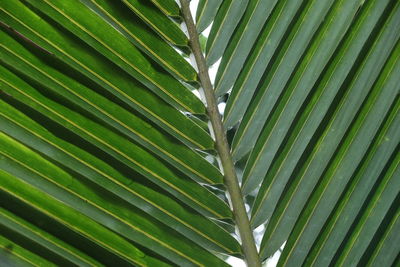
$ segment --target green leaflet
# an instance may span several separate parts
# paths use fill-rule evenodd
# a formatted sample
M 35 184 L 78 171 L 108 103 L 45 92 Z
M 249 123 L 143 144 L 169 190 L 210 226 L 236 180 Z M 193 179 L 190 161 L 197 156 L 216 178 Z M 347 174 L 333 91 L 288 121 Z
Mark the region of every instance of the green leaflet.
M 254 46 L 252 51 L 247 58 L 241 71 L 234 84 L 231 92 L 228 98 L 224 112 L 224 124 L 226 128 L 230 128 L 240 121 L 249 105 L 253 95 L 272 57 L 277 51 L 278 46 L 288 27 L 302 3 L 302 1 L 294 1 L 282 0 L 277 2 L 276 6 L 263 28 Z
M 355 117 L 367 96 L 369 102 L 362 107 L 362 112 L 368 112 L 368 109 L 373 106 L 375 99 L 379 94 L 382 85 L 389 87 L 381 90 L 387 90 L 380 99 L 387 99 L 384 101 L 392 101 L 397 92 L 393 84 L 382 84 L 375 86 L 373 90 L 370 89 L 375 82 L 380 72 L 391 52 L 400 31 L 393 35 L 393 32 L 397 27 L 399 16 L 395 16 L 399 10 L 395 8 L 394 12 L 366 55 L 364 60 L 359 67 L 344 95 L 335 106 L 336 108 L 329 122 L 313 148 L 308 154 L 308 158 L 303 161 L 302 169 L 297 172 L 294 180 L 286 191 L 274 213 L 268 225 L 261 250 L 263 255 L 271 255 L 288 237 L 300 213 L 313 189 L 331 160 L 343 137 L 346 133 Z M 351 135 L 341 149 L 346 149 L 352 144 L 352 137 Z M 357 130 L 360 125 L 354 125 L 354 130 Z M 363 123 L 361 116 L 357 123 Z
M 203 32 L 213 21 L 223 0 L 200 0 L 197 8 L 196 17 L 196 26 L 199 33 Z
M 51 93 L 66 100 L 83 109 L 126 136 L 128 136 L 140 144 L 158 155 L 191 177 L 203 182 L 212 183 L 222 183 L 222 176 L 216 168 L 194 151 L 170 138 L 135 113 L 129 112 L 113 102 L 105 98 L 53 68 L 28 51 L 21 45 L 3 32 L 0 32 L 0 36 L 4 43 L 0 45 L 0 50 L 3 56 L 2 60 L 10 66 L 34 80 L 43 86 L 49 88 Z
M 95 265 L 100 266 L 101 264 L 83 253 L 67 243 L 53 236 L 45 231 L 10 212 L 5 209 L 0 208 L 0 225 L 22 236 L 35 243 L 42 247 L 44 247 L 52 253 L 56 254 L 55 261 L 53 258 L 53 261 L 60 265 L 64 264 L 74 264 L 78 266 L 87 266 L 87 267 Z
M 340 89 L 348 73 L 351 69 L 373 29 L 372 25 L 375 25 L 387 5 L 389 1 L 368 1 L 350 29 L 334 59 L 330 64 L 319 84 L 309 101 L 307 106 L 301 113 L 284 147 L 272 164 L 262 184 L 252 209 L 252 225 L 258 225 L 270 217 L 277 204 L 286 184 L 302 155 L 307 148 L 311 138 L 317 130 L 329 110 L 329 106 L 335 101 L 335 96 L 340 93 Z
M 398 241 L 398 234 L 400 231 L 400 209 L 398 208 L 381 240 L 379 242 L 374 252 L 370 258 L 367 266 L 379 266 L 380 264 L 383 266 L 396 266 L 395 261 L 398 256 L 400 252 L 400 245 Z
M 109 59 L 169 103 L 179 108 L 192 113 L 197 113 L 202 109 L 203 103 L 188 89 L 178 81 L 168 74 L 158 71 L 146 57 L 127 39 L 109 24 L 83 4 L 77 0 L 57 2 L 51 2 L 48 0 L 36 1 L 26 0 L 31 4 L 52 19 L 59 23 L 63 27 L 91 46 L 97 51 Z M 42 23 L 38 23 L 37 27 L 42 27 Z M 6 6 L 7 11 L 12 8 Z M 192 82 L 195 77 L 189 78 Z M 192 72 L 193 76 L 196 73 Z
M 172 0 L 151 0 L 155 6 L 157 6 L 162 12 L 168 16 L 170 16 L 176 18 L 180 18 L 180 9 L 176 1 Z
M 0 236 L 0 258 L 3 265 L 10 266 L 19 266 L 23 267 L 28 266 L 47 266 L 51 267 L 56 265 L 37 255 L 24 248 L 10 240 L 5 237 L 3 232 Z M 1 169 L 0 174 L 1 176 Z
M 275 5 L 277 0 L 254 0 L 250 1 L 242 18 L 229 42 L 229 43 L 223 56 L 215 80 L 215 92 L 217 96 L 220 96 L 227 92 L 231 88 L 240 72 L 250 52 L 252 52 L 252 48 L 258 36 Z
M 47 24 L 36 15 L 21 5 L 11 5 L 10 8 L 18 7 L 15 11 L 15 16 L 20 16 L 21 20 L 8 12 L 11 10 L 0 9 L 0 15 L 3 21 L 11 26 L 16 30 L 27 38 L 34 40 L 36 44 L 51 52 L 53 56 L 70 66 L 92 80 L 117 98 L 138 111 L 164 129 L 185 143 L 194 145 L 201 149 L 209 149 L 213 147 L 213 142 L 210 136 L 204 131 L 180 112 L 167 104 L 156 96 L 114 65 L 110 66 L 110 62 L 100 56 L 96 52 L 70 36 L 64 32 Z M 32 26 L 40 23 L 40 33 L 33 31 Z M 52 40 L 47 39 L 43 36 L 51 36 Z
M 390 208 L 392 204 L 398 207 L 398 201 L 394 202 L 399 195 L 400 189 L 400 179 L 397 178 L 400 176 L 400 169 L 399 165 L 400 161 L 400 153 L 397 153 L 396 157 L 390 165 L 382 180 L 378 186 L 371 200 L 351 234 L 336 264 L 339 266 L 352 266 L 357 264 L 361 258 L 376 231 Z M 393 257 L 392 255 L 387 255 L 389 257 Z
M 78 176 L 73 176 L 47 161 L 39 155 L 16 142 L 4 134 L 0 134 L 2 159 L 0 163 L 3 170 L 22 180 L 67 205 L 75 210 L 124 237 L 154 251 L 179 265 L 184 264 L 191 264 L 195 265 L 200 262 L 221 265 L 220 260 L 170 229 L 151 219 L 145 214 L 114 195 L 110 194 L 83 180 Z M 140 250 L 136 253 L 133 251 L 128 255 L 134 258 L 138 257 L 144 263 L 136 263 L 144 266 L 153 266 L 156 262 L 147 262 L 146 257 Z M 124 243 L 114 237 L 113 242 L 122 247 Z M 126 253 L 130 249 L 126 248 L 123 257 L 127 258 Z
M 164 163 L 137 145 L 118 135 L 97 123 L 85 117 L 46 97 L 28 84 L 3 68 L 1 74 L 1 89 L 13 96 L 52 120 L 65 127 L 96 147 L 148 178 L 174 195 L 189 205 L 194 204 L 198 209 L 203 211 L 208 215 L 221 218 L 231 217 L 231 213 L 228 206 L 220 199 L 202 186 L 177 174 Z
M 245 193 L 250 192 L 259 185 L 266 174 L 272 162 L 290 127 L 316 81 L 340 42 L 343 36 L 351 24 L 361 2 L 360 0 L 343 0 L 336 1 L 326 18 L 326 22 L 322 25 L 306 53 L 298 68 L 294 73 L 289 83 L 286 87 L 273 115 L 269 118 L 260 134 L 247 162 L 245 169 L 242 187 Z
M 98 0 L 81 0 L 82 2 L 93 10 L 106 21 L 121 32 L 136 46 L 144 52 L 178 79 L 189 81 L 196 80 L 197 73 L 189 63 L 172 47 L 167 43 L 139 18 L 136 15 L 129 11 L 123 3 L 118 1 Z
M 5 193 L 37 210 L 75 232 L 85 236 L 89 240 L 97 244 L 104 249 L 116 254 L 122 259 L 132 264 L 143 266 L 147 266 L 152 263 L 167 266 L 159 261 L 144 254 L 130 243 L 118 235 L 104 227 L 82 214 L 74 210 L 68 206 L 32 186 L 1 170 L 0 171 L 0 176 L 2 180 L 0 187 L 2 193 Z
M 238 160 L 248 153 L 255 143 L 264 125 L 290 77 L 305 50 L 312 40 L 313 35 L 317 30 L 334 1 L 330 0 L 326 1 L 310 0 L 304 8 L 298 18 L 289 35 L 286 39 L 272 67 L 268 72 L 266 77 L 259 87 L 258 91 L 243 118 L 232 142 L 232 154 L 234 159 Z
M 206 50 L 206 61 L 209 66 L 213 65 L 223 54 L 236 27 L 244 13 L 248 4 L 249 0 L 238 1 L 232 0 L 224 0 L 216 15 L 207 41 Z
M 139 0 L 123 0 L 123 3 L 136 14 L 145 22 L 167 41 L 176 46 L 186 49 L 188 48 L 188 39 L 186 35 L 182 31 L 177 24 L 164 15 L 162 12 L 150 4 L 144 4 L 144 2 Z
M 307 265 L 319 266 L 319 264 L 329 264 L 334 256 L 339 247 L 357 216 L 377 180 L 379 179 L 381 173 L 384 169 L 386 164 L 391 160 L 391 156 L 395 153 L 400 137 L 399 124 L 400 116 L 396 115 L 397 110 L 399 103 L 399 99 L 397 99 L 388 118 L 387 118 L 384 126 L 371 147 L 357 172 L 338 203 L 336 208 L 332 213 L 330 219 L 316 240 L 306 262 Z M 395 118 L 392 116 L 398 116 Z
M 310 199 L 303 214 L 301 216 L 285 246 L 285 250 L 281 257 L 283 265 L 296 263 L 304 261 L 308 253 L 303 251 L 308 251 L 318 237 L 318 233 L 324 229 L 324 225 L 343 191 L 357 169 L 358 163 L 362 162 L 362 159 L 367 151 L 368 145 L 374 141 L 375 133 L 379 134 L 378 130 L 385 116 L 390 109 L 392 103 L 399 91 L 400 87 L 395 85 L 398 75 L 400 75 L 400 64 L 394 66 L 393 62 L 398 61 L 399 57 L 391 57 L 380 78 L 375 85 L 379 89 L 372 92 L 370 97 L 359 113 L 356 120 L 353 124 L 351 129 L 336 155 Z M 399 121 L 394 120 L 400 109 L 400 102 L 397 102 L 392 110 L 388 120 L 383 128 L 388 128 L 393 124 L 398 125 Z M 388 136 L 400 142 L 400 136 Z M 380 134 L 381 140 L 376 142 L 381 144 L 384 138 Z M 302 247 L 302 252 L 297 248 Z M 399 52 L 398 48 L 394 53 Z
M 211 247 L 216 250 L 226 253 L 235 254 L 240 252 L 239 244 L 233 237 L 212 222 L 202 216 L 184 208 L 172 198 L 167 195 L 165 191 L 161 193 L 159 188 L 154 189 L 147 186 L 143 185 L 143 179 L 138 175 L 129 175 L 117 171 L 107 164 L 75 146 L 53 135 L 44 128 L 4 102 L 0 101 L 0 122 L 3 131 L 14 138 L 40 152 L 64 166 L 72 170 L 106 190 L 121 198 L 157 219 L 168 225 L 172 224 L 179 228 L 180 233 L 206 247 Z

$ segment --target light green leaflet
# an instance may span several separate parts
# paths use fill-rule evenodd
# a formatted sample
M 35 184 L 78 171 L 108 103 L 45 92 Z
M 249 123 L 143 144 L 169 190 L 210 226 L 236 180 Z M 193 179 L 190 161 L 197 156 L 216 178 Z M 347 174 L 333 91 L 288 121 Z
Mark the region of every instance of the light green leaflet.
M 267 67 L 277 48 L 289 25 L 302 3 L 302 1 L 279 0 L 277 3 L 275 8 L 263 28 L 253 48 L 253 50 L 247 58 L 241 71 L 234 85 L 227 101 L 224 113 L 224 126 L 229 129 L 241 120 L 250 103 L 252 97 Z
M 220 96 L 227 92 L 231 88 L 240 72 L 250 52 L 254 52 L 252 48 L 258 36 L 275 5 L 278 0 L 253 0 L 250 1 L 242 18 L 229 42 L 229 43 L 223 56 L 216 75 L 215 84 L 215 92 L 217 96 Z
M 261 132 L 248 160 L 244 171 L 242 188 L 245 193 L 251 192 L 261 183 L 262 179 L 266 174 L 276 154 L 296 116 L 321 73 L 352 22 L 355 15 L 360 5 L 361 0 L 341 0 L 335 2 L 326 18 L 326 22 L 321 26 L 310 47 L 306 52 L 304 58 L 286 87 L 275 111 L 269 119 Z
M 1 31 L 0 36 L 3 42 L 0 46 L 0 50 L 3 56 L 3 62 L 36 81 L 44 87 L 49 88 L 52 93 L 75 104 L 123 134 L 131 138 L 143 146 L 154 152 L 192 178 L 197 177 L 197 180 L 209 183 L 222 183 L 222 176 L 217 168 L 212 165 L 197 153 L 192 150 L 183 144 L 177 143 L 174 139 L 167 136 L 137 114 L 130 112 L 65 75 L 49 65 L 44 63 L 38 58 L 20 44 Z
M 400 252 L 400 244 L 398 241 L 398 234 L 400 231 L 400 208 L 398 208 L 384 235 L 377 246 L 367 265 L 368 267 L 375 266 L 396 266 L 395 261 L 398 256 Z
M 104 58 L 100 57 L 96 52 L 89 47 L 61 31 L 47 24 L 38 16 L 20 4 L 16 4 L 15 16 L 8 12 L 11 11 L 0 8 L 0 15 L 2 20 L 27 38 L 29 38 L 48 51 L 55 57 L 89 78 L 107 91 L 117 98 L 138 111 L 164 129 L 185 143 L 191 144 L 200 149 L 209 149 L 213 147 L 213 142 L 211 138 L 208 134 L 179 111 L 167 104 L 152 93 L 123 71 Z M 40 25 L 40 34 L 31 28 L 33 25 Z M 50 41 L 45 36 L 53 38 Z M 68 68 L 66 71 L 71 72 Z M 13 4 L 10 8 L 14 8 Z
M 297 19 L 296 23 L 291 30 L 290 34 L 281 48 L 273 67 L 268 72 L 267 76 L 263 81 L 249 108 L 246 112 L 235 135 L 232 145 L 232 153 L 234 160 L 239 160 L 250 151 L 256 142 L 258 137 L 276 102 L 284 89 L 304 51 L 312 40 L 313 35 L 317 30 L 331 6 L 335 1 L 331 0 L 323 1 L 315 0 L 311 0 L 303 10 L 301 15 Z
M 382 221 L 392 205 L 398 208 L 398 198 L 400 190 L 400 153 L 398 153 L 378 187 L 373 197 L 369 203 L 365 211 L 362 215 L 344 248 L 337 262 L 336 261 L 337 266 L 352 266 L 357 264 L 363 255 Z M 391 254 L 386 256 L 394 258 Z
M 380 176 L 386 165 L 399 148 L 398 146 L 400 138 L 400 115 L 397 114 L 399 105 L 399 98 L 398 96 L 390 115 L 380 133 L 374 142 L 373 146 L 369 150 L 367 157 L 363 161 L 361 166 L 340 200 L 331 216 L 329 221 L 317 238 L 311 251 L 306 261 L 306 265 L 319 266 L 330 263 L 340 245 L 344 239 L 347 233 L 362 207 L 373 187 Z M 396 116 L 396 118 L 391 117 Z
M 65 227 L 70 229 L 74 232 L 84 236 L 92 242 L 97 243 L 100 247 L 113 253 L 125 261 L 140 266 L 146 266 L 151 263 L 156 264 L 162 264 L 159 266 L 168 266 L 155 259 L 145 255 L 131 243 L 124 239 L 120 236 L 87 217 L 81 213 L 74 210 L 70 207 L 64 204 L 58 200 L 41 191 L 29 184 L 0 169 L 0 176 L 3 182 L 0 186 L 0 190 L 11 197 L 31 207 L 56 221 Z
M 212 254 L 194 244 L 170 229 L 151 219 L 145 214 L 114 195 L 111 195 L 93 184 L 71 175 L 32 151 L 3 134 L 0 134 L 0 142 L 2 158 L 0 165 L 2 169 L 18 178 L 14 180 L 29 184 L 37 190 L 45 192 L 53 198 L 67 205 L 79 213 L 84 214 L 92 220 L 97 222 L 122 236 L 156 252 L 177 264 L 197 264 L 202 261 L 223 266 L 218 258 L 212 256 Z M 135 252 L 125 247 L 126 251 L 132 252 L 123 256 L 137 257 L 145 262 L 147 257 L 140 251 Z M 115 239 L 113 244 L 118 243 L 121 248 L 127 246 L 121 240 Z M 152 266 L 151 262 L 139 264 L 139 265 Z M 1 185 L 11 183 L 7 181 L 3 181 Z
M 0 224 L 4 227 L 23 236 L 28 239 L 51 251 L 52 253 L 56 254 L 60 261 L 66 264 L 74 264 L 78 266 L 82 266 L 89 267 L 94 265 L 97 266 L 101 266 L 101 264 L 90 257 L 84 254 L 79 250 L 72 246 L 44 231 L 38 227 L 20 218 L 6 209 L 0 208 Z
M 175 78 L 190 82 L 196 79 L 197 74 L 193 67 L 170 45 L 166 42 L 138 17 L 133 13 L 129 11 L 123 3 L 119 1 L 99 0 L 80 0 L 92 10 L 94 11 L 106 21 L 118 30 L 135 45 L 172 74 Z
M 168 225 L 170 224 L 179 225 L 180 233 L 197 242 L 201 245 L 214 248 L 214 250 L 232 254 L 240 252 L 239 245 L 233 237 L 222 229 L 209 220 L 183 207 L 172 198 L 158 188 L 153 188 L 143 185 L 143 178 L 138 175 L 129 175 L 119 172 L 99 159 L 71 144 L 53 135 L 45 128 L 41 126 L 4 102 L 0 101 L 0 123 L 4 132 L 24 144 L 42 153 L 62 165 L 72 170 L 106 190 L 121 198 L 157 219 Z
M 217 13 L 207 41 L 206 48 L 206 61 L 209 66 L 213 65 L 223 54 L 236 27 L 244 13 L 248 4 L 249 0 L 243 0 L 239 1 L 235 0 L 225 0 L 222 4 Z
M 16 266 L 20 267 L 33 266 L 37 267 L 42 266 L 56 267 L 56 265 L 41 257 L 34 253 L 33 253 L 10 240 L 6 238 L 2 233 L 0 236 L 0 257 L 2 265 L 9 266 Z M 0 169 L 0 179 L 3 178 Z
M 180 9 L 176 1 L 172 0 L 151 0 L 155 6 L 157 6 L 162 12 L 168 16 L 176 18 L 180 18 Z
M 193 93 L 177 80 L 169 74 L 157 70 L 151 62 L 127 39 L 99 16 L 78 0 L 52 2 L 48 0 L 37 1 L 33 0 L 26 0 L 31 4 L 43 12 L 61 25 L 70 32 L 85 42 L 106 57 L 169 103 L 179 108 L 192 113 L 196 113 L 202 108 L 203 104 Z M 5 6 L 6 10 L 10 10 L 10 6 Z M 41 27 L 42 23 L 38 23 L 37 27 Z M 195 76 L 195 71 L 191 73 Z
M 296 225 L 285 247 L 285 251 L 280 258 L 282 265 L 286 264 L 291 265 L 295 263 L 303 263 L 314 242 L 319 235 L 319 232 L 324 229 L 324 225 L 335 205 L 338 201 L 340 197 L 340 193 L 344 191 L 353 174 L 357 169 L 359 163 L 361 163 L 364 156 L 368 151 L 369 145 L 374 141 L 375 135 L 378 131 L 382 122 L 390 108 L 396 96 L 400 91 L 400 85 L 396 85 L 400 72 L 400 49 L 395 49 L 393 53 L 399 55 L 391 57 L 375 86 L 378 90 L 373 89 L 371 94 L 359 113 L 350 131 L 340 147 L 338 152 L 323 176 L 322 179 L 310 199 L 300 220 Z M 394 116 L 399 113 L 400 107 L 399 102 L 397 102 L 387 123 L 391 124 L 397 121 L 392 121 Z M 394 141 L 400 141 L 399 136 Z M 392 64 L 397 61 L 399 64 Z M 300 246 L 302 250 L 298 249 Z
M 139 0 L 122 0 L 123 3 L 136 14 L 152 28 L 161 36 L 166 40 L 172 44 L 176 46 L 180 47 L 186 50 L 188 49 L 188 39 L 186 35 L 182 31 L 178 25 L 167 17 L 159 10 L 150 4 L 144 4 Z
M 190 205 L 194 205 L 200 211 L 208 215 L 222 218 L 229 217 L 231 213 L 228 206 L 220 199 L 209 191 L 204 187 L 193 181 L 184 177 L 180 174 L 172 169 L 166 164 L 146 151 L 141 147 L 80 114 L 48 98 L 13 74 L 2 68 L 0 85 L 2 90 L 13 96 L 52 120 L 65 127 L 91 144 L 148 178 L 153 182 L 164 188 L 182 201 Z
M 196 17 L 196 27 L 198 32 L 200 33 L 204 31 L 211 23 L 214 19 L 223 0 L 200 0 L 197 8 Z
M 350 126 L 359 109 L 368 95 L 380 72 L 391 52 L 398 38 L 400 30 L 395 34 L 400 16 L 395 16 L 399 11 L 397 8 L 390 18 L 386 27 L 383 28 L 381 33 L 373 44 L 364 60 L 359 67 L 340 102 L 336 105 L 336 109 L 323 133 L 305 161 L 302 169 L 296 174 L 296 178 L 287 190 L 269 223 L 265 234 L 261 251 L 266 254 L 273 253 L 286 240 L 309 196 L 330 161 L 347 130 Z M 396 88 L 392 88 L 388 91 L 390 95 L 396 95 Z M 379 86 L 374 88 L 373 92 L 378 92 L 381 88 Z
M 286 142 L 285 148 L 280 153 L 278 157 L 271 166 L 269 171 L 263 182 L 258 194 L 252 210 L 252 225 L 258 225 L 270 217 L 290 176 L 310 141 L 310 140 L 328 111 L 329 107 L 334 100 L 350 70 L 357 58 L 373 28 L 387 5 L 389 1 L 369 1 L 365 4 L 365 8 L 354 23 L 336 56 L 325 73 L 322 79 L 305 110 L 303 110 L 301 115 L 292 131 L 292 133 Z M 264 214 L 258 217 L 257 213 Z

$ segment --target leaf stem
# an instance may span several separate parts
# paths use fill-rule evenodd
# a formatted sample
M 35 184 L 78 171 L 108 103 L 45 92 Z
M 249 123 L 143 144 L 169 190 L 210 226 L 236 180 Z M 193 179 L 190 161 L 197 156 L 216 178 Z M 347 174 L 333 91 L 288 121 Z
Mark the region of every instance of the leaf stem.
M 230 196 L 234 217 L 240 236 L 242 243 L 242 247 L 247 265 L 250 267 L 261 267 L 260 260 L 255 243 L 248 216 L 246 211 L 243 197 L 237 177 L 226 136 L 226 132 L 223 126 L 221 116 L 219 113 L 216 98 L 214 94 L 214 90 L 210 80 L 207 66 L 203 55 L 201 49 L 197 31 L 191 14 L 188 0 L 180 0 L 182 12 L 186 23 L 189 35 L 191 47 L 199 70 L 199 78 L 204 91 L 205 98 L 207 105 L 207 109 L 214 132 L 216 143 L 216 147 L 220 157 L 222 166 L 224 173 L 224 182 Z

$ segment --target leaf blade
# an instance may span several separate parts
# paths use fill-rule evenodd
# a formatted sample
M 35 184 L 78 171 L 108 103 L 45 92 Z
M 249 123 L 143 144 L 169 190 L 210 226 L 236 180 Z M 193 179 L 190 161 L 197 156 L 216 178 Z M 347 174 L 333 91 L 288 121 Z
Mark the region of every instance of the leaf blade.
M 265 22 L 268 18 L 277 1 L 265 0 L 256 0 L 254 1 L 250 1 L 242 18 L 235 30 L 235 31 L 225 51 L 216 75 L 215 86 L 215 95 L 220 96 L 228 91 L 234 83 L 241 70 L 243 65 L 252 49 L 253 45 L 257 38 Z
M 71 144 L 62 140 L 51 134 L 43 127 L 28 118 L 21 113 L 4 102 L 0 101 L 1 110 L 0 113 L 0 122 L 3 126 L 2 131 L 22 143 L 50 158 L 67 168 L 72 170 L 106 190 L 123 199 L 144 212 L 168 225 L 173 223 L 180 233 L 197 242 L 205 247 L 211 247 L 224 253 L 238 254 L 240 251 L 238 243 L 226 232 L 207 219 L 191 211 L 186 209 L 163 192 L 154 188 L 143 185 L 142 180 L 138 175 L 134 176 L 125 175 L 86 152 Z
M 171 76 L 157 70 L 146 57 L 122 35 L 83 4 L 77 0 L 66 2 L 58 2 L 52 3 L 46 0 L 40 1 L 34 1 L 26 0 L 31 4 L 50 17 L 72 33 L 111 60 L 121 68 L 169 103 L 181 109 L 194 113 L 201 112 L 203 104 L 192 92 Z
M 363 101 L 379 74 L 379 72 L 389 55 L 396 40 L 396 35 L 392 35 L 387 29 L 393 27 L 397 22 L 397 16 L 392 16 L 388 23 L 390 27 L 383 27 L 382 33 L 377 39 L 365 60 L 359 68 L 350 86 L 351 90 L 347 92 L 338 105 L 334 114 L 318 141 L 299 174 L 296 183 L 291 184 L 291 188 L 278 208 L 279 209 L 269 223 L 265 237 L 265 241 L 271 238 L 271 234 L 275 236 L 281 235 L 281 238 L 271 239 L 276 240 L 276 244 L 269 243 L 264 250 L 269 252 L 267 254 L 273 253 L 286 239 L 295 223 L 302 208 L 307 200 L 310 193 L 319 179 L 341 140 Z M 278 220 L 281 231 L 272 231 L 277 225 Z M 291 213 L 293 217 L 282 216 L 281 211 L 285 214 Z M 285 222 L 285 229 L 281 227 Z M 360 88 L 365 89 L 364 93 Z M 337 129 L 331 132 L 330 129 Z M 296 198 L 301 195 L 304 197 Z M 372 73 L 371 70 L 377 70 Z M 296 194 L 291 193 L 296 192 Z
M 239 22 L 244 13 L 249 0 L 240 1 L 226 0 L 222 4 L 217 13 L 207 41 L 206 48 L 206 61 L 209 66 L 213 65 L 223 54 L 228 44 L 229 40 L 233 33 L 236 26 Z
M 200 185 L 175 173 L 164 163 L 134 143 L 123 138 L 97 123 L 41 95 L 38 91 L 22 80 L 3 68 L 0 86 L 4 91 L 38 110 L 41 113 L 62 125 L 88 142 L 93 144 L 105 152 L 151 180 L 157 184 L 164 187 L 172 192 L 184 202 L 195 204 L 208 215 L 220 217 L 231 216 L 228 206 L 219 198 Z M 213 211 L 215 206 L 219 206 L 220 211 Z M 197 196 L 203 198 L 203 200 L 196 199 L 192 196 Z M 208 202 L 208 204 L 202 203 L 203 201 Z M 151 166 L 158 167 L 155 169 Z
M 270 217 L 286 184 L 302 155 L 306 150 L 311 138 L 318 129 L 319 125 L 323 120 L 329 110 L 329 106 L 335 101 L 335 97 L 340 91 L 340 87 L 356 61 L 357 57 L 362 51 L 363 46 L 372 32 L 374 26 L 378 21 L 389 1 L 371 2 L 366 3 L 363 11 L 352 28 L 334 60 L 330 65 L 306 109 L 298 120 L 299 122 L 294 129 L 292 134 L 287 142 L 288 144 L 280 154 L 279 158 L 275 160 L 261 187 L 252 210 L 252 221 L 253 225 L 258 225 Z M 256 213 L 266 214 L 261 220 L 256 219 Z M 268 200 L 269 205 L 265 205 Z
M 92 50 L 70 38 L 65 33 L 54 28 L 42 21 L 40 30 L 42 34 L 38 33 L 32 27 L 37 24 L 37 20 L 41 20 L 36 14 L 19 4 L 7 6 L 8 10 L 0 9 L 2 20 L 25 38 L 32 40 L 46 51 L 93 81 L 131 107 L 137 110 L 160 126 L 165 129 L 185 143 L 192 144 L 201 149 L 209 149 L 213 147 L 213 143 L 211 137 L 207 137 L 207 133 L 190 120 L 180 112 L 167 104 L 141 85 L 135 80 L 119 69 L 114 68 L 110 68 L 110 62 L 106 61 L 100 57 Z M 52 40 L 47 39 L 45 36 L 52 36 Z M 25 19 L 29 25 L 24 23 Z

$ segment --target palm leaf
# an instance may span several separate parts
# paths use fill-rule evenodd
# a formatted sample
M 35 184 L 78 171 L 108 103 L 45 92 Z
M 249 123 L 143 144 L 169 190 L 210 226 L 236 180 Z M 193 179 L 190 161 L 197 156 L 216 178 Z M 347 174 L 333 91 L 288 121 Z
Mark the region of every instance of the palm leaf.
M 363 266 L 396 265 L 398 261 L 399 210 L 400 76 L 400 3 L 396 0 L 299 0 L 199 1 L 194 26 L 187 1 L 133 0 L 79 0 L 63 1 L 9 0 L 0 3 L 0 260 L 7 265 L 21 266 L 227 266 L 226 260 L 233 256 L 245 259 L 248 266 L 258 266 L 281 249 L 278 266 Z M 216 80 L 211 83 L 207 68 L 217 62 Z M 203 55 L 198 36 L 211 24 L 210 33 L 201 36 L 205 42 Z M 217 104 L 226 103 L 225 111 L 219 116 Z

